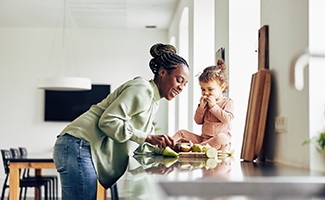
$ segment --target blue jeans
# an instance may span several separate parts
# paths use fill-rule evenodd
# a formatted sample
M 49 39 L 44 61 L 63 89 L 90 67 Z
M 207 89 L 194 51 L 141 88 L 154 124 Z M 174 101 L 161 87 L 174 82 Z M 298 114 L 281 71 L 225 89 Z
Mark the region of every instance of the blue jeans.
M 96 200 L 97 184 L 97 177 L 95 169 L 93 164 L 91 155 L 90 144 L 86 141 L 66 134 L 57 138 L 54 148 L 53 156 L 57 171 L 59 172 L 61 181 L 62 196 L 62 200 Z

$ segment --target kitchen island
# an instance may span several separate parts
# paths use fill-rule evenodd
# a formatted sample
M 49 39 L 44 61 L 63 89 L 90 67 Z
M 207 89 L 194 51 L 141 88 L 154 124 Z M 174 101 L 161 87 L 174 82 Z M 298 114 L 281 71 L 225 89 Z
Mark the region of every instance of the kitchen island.
M 165 158 L 161 156 L 145 157 L 146 156 L 130 157 L 129 168 L 124 177 L 124 182 L 126 190 L 123 199 L 142 200 L 205 200 L 230 199 L 234 200 L 277 199 L 325 199 L 325 177 L 323 173 L 310 172 L 309 170 L 268 162 L 245 162 L 229 157 L 216 160 L 204 159 L 191 158 L 181 159 Z

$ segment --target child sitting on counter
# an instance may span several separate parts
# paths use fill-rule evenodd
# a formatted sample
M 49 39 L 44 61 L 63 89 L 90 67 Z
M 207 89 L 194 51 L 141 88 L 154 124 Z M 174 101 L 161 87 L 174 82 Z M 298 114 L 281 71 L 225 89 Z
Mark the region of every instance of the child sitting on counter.
M 202 125 L 202 131 L 201 135 L 196 134 L 185 130 L 179 130 L 172 138 L 179 143 L 183 143 L 200 144 L 204 145 L 209 144 L 210 146 L 222 151 L 226 151 L 230 150 L 231 142 L 231 123 L 234 117 L 234 103 L 232 99 L 224 96 L 224 94 L 228 88 L 228 82 L 225 70 L 226 70 L 226 66 L 223 60 L 218 60 L 217 66 L 210 66 L 205 68 L 203 72 L 199 77 L 199 82 L 202 95 L 194 116 L 194 119 L 197 124 Z M 176 148 L 176 151 L 181 150 Z

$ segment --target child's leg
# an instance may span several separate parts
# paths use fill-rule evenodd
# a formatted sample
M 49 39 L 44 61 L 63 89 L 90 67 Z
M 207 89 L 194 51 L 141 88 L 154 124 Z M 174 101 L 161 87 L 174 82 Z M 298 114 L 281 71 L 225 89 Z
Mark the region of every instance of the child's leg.
M 208 144 L 213 147 L 219 150 L 226 151 L 226 150 L 230 150 L 230 147 L 231 141 L 228 135 L 224 133 L 220 133 L 215 136 L 209 139 L 202 142 L 203 145 Z
M 186 130 L 180 130 L 172 137 L 176 142 L 178 141 L 182 142 L 183 141 L 189 141 L 189 140 L 193 143 L 200 143 L 202 141 L 200 136 L 194 133 L 190 132 Z

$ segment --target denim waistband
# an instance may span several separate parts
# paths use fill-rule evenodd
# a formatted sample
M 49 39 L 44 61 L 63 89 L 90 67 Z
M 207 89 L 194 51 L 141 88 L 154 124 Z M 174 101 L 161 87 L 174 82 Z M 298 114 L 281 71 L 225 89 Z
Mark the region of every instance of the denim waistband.
M 62 141 L 63 140 L 69 142 L 75 142 L 79 143 L 80 146 L 90 146 L 89 142 L 81 138 L 78 138 L 67 133 L 66 134 L 58 136 L 57 140 L 58 139 Z

